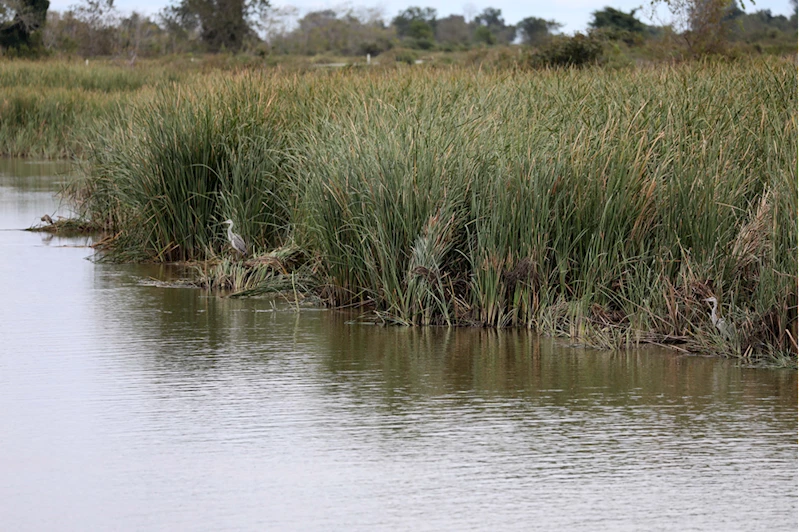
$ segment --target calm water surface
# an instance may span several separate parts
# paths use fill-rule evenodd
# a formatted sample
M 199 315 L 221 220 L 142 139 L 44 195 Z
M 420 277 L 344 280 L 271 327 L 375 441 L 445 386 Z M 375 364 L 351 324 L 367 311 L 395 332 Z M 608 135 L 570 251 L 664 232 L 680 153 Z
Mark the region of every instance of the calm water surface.
M 93 264 L 87 238 L 63 239 L 23 231 L 45 214 L 68 214 L 51 194 L 68 170 L 62 165 L 2 161 L 0 167 L 0 527 L 4 530 L 617 530 L 795 531 L 797 527 L 797 372 L 744 369 L 725 361 L 654 351 L 615 353 L 577 349 L 519 332 L 386 328 L 350 324 L 338 313 L 308 309 L 297 312 L 277 301 L 213 298 L 198 290 L 158 287 L 151 281 L 169 274 L 156 267 Z

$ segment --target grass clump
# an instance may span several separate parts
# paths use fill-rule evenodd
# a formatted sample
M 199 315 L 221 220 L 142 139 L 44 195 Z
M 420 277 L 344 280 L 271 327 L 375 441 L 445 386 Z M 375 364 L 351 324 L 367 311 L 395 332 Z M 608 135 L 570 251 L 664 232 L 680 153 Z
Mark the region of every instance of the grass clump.
M 243 297 L 292 292 L 296 300 L 313 292 L 314 283 L 313 272 L 308 268 L 301 249 L 290 244 L 278 249 L 250 257 L 245 260 L 237 260 L 229 256 L 213 256 L 202 262 L 194 264 L 196 286 L 224 293 L 231 297 Z
M 98 131 L 89 159 L 91 174 L 80 194 L 82 211 L 92 220 L 106 227 L 123 229 L 123 236 L 115 242 L 119 259 L 142 258 L 160 261 L 186 261 L 204 258 L 210 249 L 222 249 L 224 234 L 221 221 L 231 217 L 236 225 L 235 230 L 254 246 L 278 246 L 287 232 L 290 185 L 282 168 L 288 152 L 283 133 L 269 94 L 262 93 L 254 80 L 243 77 L 234 82 L 218 78 L 210 87 L 192 88 L 172 87 L 162 91 L 157 98 L 129 112 L 116 112 L 105 129 Z
M 446 295 L 447 272 L 457 270 L 454 264 L 462 259 L 454 250 L 457 242 L 463 239 L 467 193 L 479 168 L 481 156 L 467 140 L 475 135 L 468 117 L 459 117 L 464 122 L 456 125 L 444 107 L 449 97 L 440 98 L 432 93 L 424 102 L 382 103 L 379 94 L 372 94 L 374 103 L 348 109 L 347 115 L 335 121 L 328 120 L 305 138 L 307 171 L 297 217 L 298 225 L 306 231 L 306 245 L 321 255 L 328 278 L 327 297 L 333 305 L 368 304 L 403 324 L 455 323 L 451 298 Z
M 26 229 L 32 232 L 43 232 L 67 236 L 92 234 L 100 232 L 102 228 L 87 221 L 77 218 L 60 218 L 54 221 L 47 216 L 41 218 L 44 223 Z M 45 222 L 45 217 L 48 220 Z

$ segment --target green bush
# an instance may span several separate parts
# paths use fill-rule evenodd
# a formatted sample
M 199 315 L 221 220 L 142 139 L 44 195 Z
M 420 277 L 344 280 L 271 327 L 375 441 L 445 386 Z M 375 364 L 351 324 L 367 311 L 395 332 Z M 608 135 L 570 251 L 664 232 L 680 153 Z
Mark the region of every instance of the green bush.
M 595 64 L 599 61 L 602 55 L 603 48 L 601 40 L 595 37 L 578 33 L 572 37 L 555 36 L 531 57 L 531 67 L 580 67 Z
M 399 63 L 414 64 L 418 57 L 418 54 L 412 50 L 404 49 L 395 49 L 393 55 L 394 61 Z

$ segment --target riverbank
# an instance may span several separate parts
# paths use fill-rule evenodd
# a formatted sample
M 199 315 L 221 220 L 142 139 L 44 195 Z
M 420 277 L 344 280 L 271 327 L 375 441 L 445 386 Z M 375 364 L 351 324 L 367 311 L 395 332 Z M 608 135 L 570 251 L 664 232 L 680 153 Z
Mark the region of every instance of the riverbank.
M 226 258 L 218 278 L 251 277 L 260 268 L 268 282 L 299 284 L 333 306 L 361 306 L 383 321 L 401 324 L 531 328 L 546 334 L 569 336 L 593 346 L 618 347 L 644 342 L 677 344 L 682 349 L 758 360 L 766 358 L 796 364 L 797 180 L 796 68 L 792 61 L 771 58 L 730 63 L 698 63 L 617 70 L 490 72 L 461 68 L 283 74 L 261 71 L 210 74 L 142 88 L 126 105 L 115 105 L 82 134 L 87 177 L 69 191 L 84 217 L 116 235 L 105 250 L 107 260 L 203 261 L 228 254 L 222 221 L 230 217 L 260 263 L 253 266 Z M 706 297 L 717 297 L 721 315 L 735 327 L 731 334 L 713 325 Z M 268 258 L 285 249 L 299 250 L 288 267 Z

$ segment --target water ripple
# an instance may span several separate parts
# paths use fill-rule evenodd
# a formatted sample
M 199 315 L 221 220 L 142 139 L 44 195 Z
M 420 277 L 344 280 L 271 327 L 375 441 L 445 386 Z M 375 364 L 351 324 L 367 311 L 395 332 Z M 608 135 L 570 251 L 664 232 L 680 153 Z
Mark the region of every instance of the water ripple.
M 140 282 L 153 276 L 148 267 L 99 265 L 85 260 L 87 249 L 42 247 L 39 235 L 3 230 L 0 234 L 0 282 L 4 297 L 0 312 L 0 448 L 2 520 L 5 530 L 174 529 L 376 530 L 795 530 L 797 526 L 797 373 L 749 370 L 719 360 L 685 357 L 662 351 L 607 352 L 566 349 L 555 342 L 516 332 L 420 330 L 350 325 L 350 317 L 328 312 L 300 312 L 270 301 L 215 298 L 190 289 L 166 289 Z M 40 192 L 25 192 L 21 208 L 4 210 L 4 224 L 21 225 L 36 212 L 52 212 L 51 198 Z M 15 200 L 0 196 L 0 208 Z

